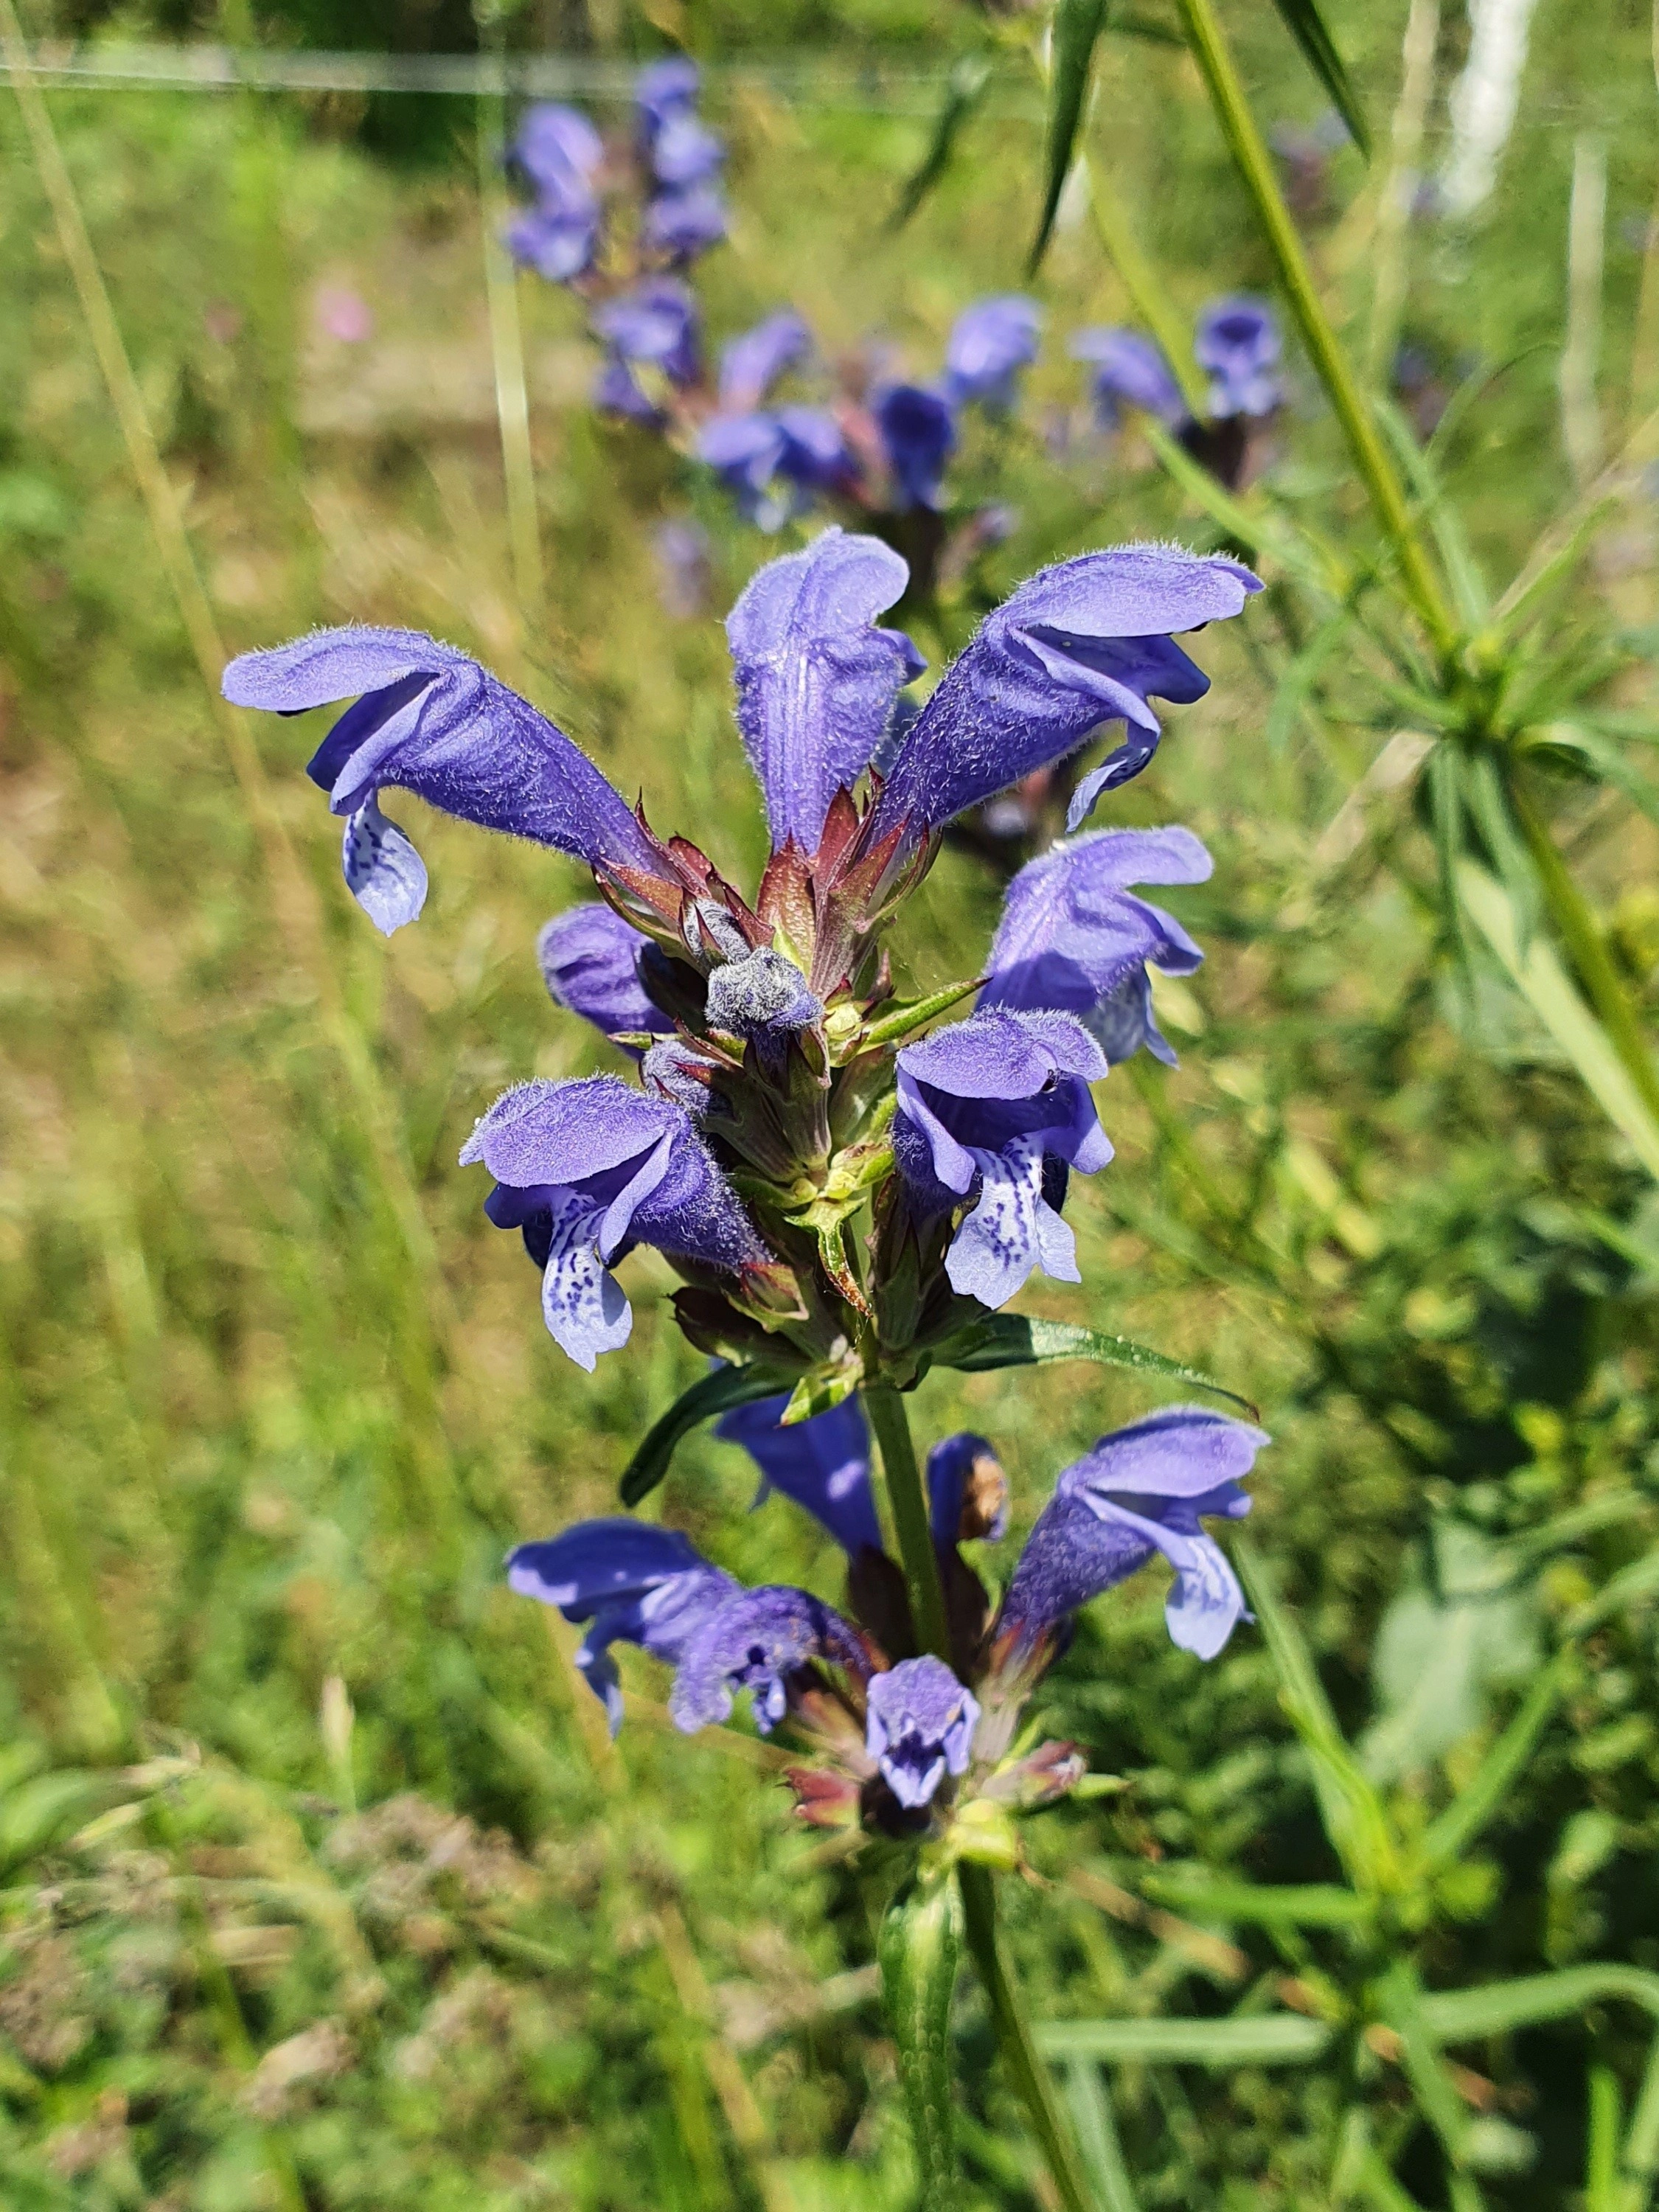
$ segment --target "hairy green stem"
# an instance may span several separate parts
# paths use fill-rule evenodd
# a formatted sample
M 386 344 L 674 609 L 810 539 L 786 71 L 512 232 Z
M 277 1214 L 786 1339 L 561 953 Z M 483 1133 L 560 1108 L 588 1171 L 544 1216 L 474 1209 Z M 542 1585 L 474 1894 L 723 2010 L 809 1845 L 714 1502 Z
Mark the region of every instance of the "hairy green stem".
M 1316 372 L 1327 391 L 1377 518 L 1397 548 L 1402 577 L 1413 603 L 1443 656 L 1456 645 L 1456 627 L 1432 568 L 1413 533 L 1408 502 L 1340 342 L 1318 296 L 1307 258 L 1211 0 L 1176 0 L 1189 43 L 1239 174 L 1255 206 L 1285 295 Z
M 1639 1017 L 1607 949 L 1603 934 L 1543 822 L 1526 794 L 1511 783 L 1509 795 L 1514 813 L 1533 860 L 1552 916 L 1610 1041 L 1644 1103 L 1659 1116 L 1659 1075 Z
M 862 1395 L 876 1441 L 916 1633 L 924 1650 L 951 1664 L 951 1647 L 942 1583 L 932 1537 L 927 1497 L 910 1434 L 907 1414 L 900 1393 L 889 1383 L 867 1383 Z
M 1046 2063 L 1037 2051 L 1018 1987 L 1009 1969 L 998 1934 L 994 1877 L 985 1866 L 964 1862 L 957 1867 L 965 1935 L 990 2006 L 998 2045 L 1014 2086 L 1022 2100 L 1066 2212 L 1097 2212 L 1095 2201 L 1082 2176 Z

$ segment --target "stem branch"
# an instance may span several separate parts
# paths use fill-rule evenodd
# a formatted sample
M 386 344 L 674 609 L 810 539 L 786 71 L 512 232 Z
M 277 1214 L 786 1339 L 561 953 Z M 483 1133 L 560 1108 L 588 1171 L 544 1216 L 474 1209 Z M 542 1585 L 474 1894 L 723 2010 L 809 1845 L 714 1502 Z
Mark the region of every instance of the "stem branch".
M 957 1868 L 967 1940 L 990 2006 L 999 2048 L 1034 2130 L 1066 2212 L 1096 2212 L 1095 2202 L 1083 2179 L 1059 2108 L 1048 2069 L 1035 2045 L 1018 1989 L 1008 1968 L 997 1931 L 994 1878 L 986 1866 L 963 1862 Z
M 916 1632 L 923 1649 L 951 1664 L 951 1647 L 943 1589 L 933 1542 L 927 1498 L 901 1395 L 888 1382 L 866 1383 L 862 1395 L 877 1443 Z
M 1397 548 L 1404 584 L 1437 650 L 1449 655 L 1456 644 L 1456 628 L 1426 556 L 1413 534 L 1407 497 L 1314 284 L 1312 273 L 1211 0 L 1176 0 L 1190 46 L 1239 173 L 1255 204 L 1286 296 L 1311 360 L 1332 404 L 1377 518 Z

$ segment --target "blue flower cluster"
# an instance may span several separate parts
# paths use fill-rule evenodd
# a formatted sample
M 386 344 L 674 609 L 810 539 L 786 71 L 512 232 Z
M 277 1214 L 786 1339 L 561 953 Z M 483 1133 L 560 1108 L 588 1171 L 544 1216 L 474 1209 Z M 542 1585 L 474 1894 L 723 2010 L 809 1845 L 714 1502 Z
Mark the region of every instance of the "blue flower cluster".
M 859 1390 L 906 1389 L 983 1329 L 1036 1272 L 1079 1280 L 1068 1187 L 1113 1158 L 1091 1086 L 1143 1046 L 1165 1060 L 1148 973 L 1191 974 L 1202 953 L 1140 887 L 1203 881 L 1211 859 L 1186 830 L 1083 830 L 1097 799 L 1146 769 L 1162 734 L 1152 701 L 1194 702 L 1208 682 L 1176 637 L 1240 614 L 1258 581 L 1234 560 L 1146 544 L 1085 554 L 1037 574 L 994 611 L 918 708 L 900 700 L 924 668 L 910 638 L 878 619 L 906 592 L 906 562 L 886 544 L 834 528 L 754 575 L 727 618 L 738 729 L 764 803 L 772 854 L 747 897 L 685 836 L 661 839 L 563 732 L 465 654 L 414 631 L 344 628 L 240 658 L 225 672 L 227 698 L 286 714 L 349 700 L 309 763 L 343 825 L 343 872 L 356 899 L 387 933 L 417 917 L 428 884 L 416 847 L 380 805 L 390 789 L 583 861 L 603 896 L 550 921 L 537 950 L 554 1001 L 611 1038 L 635 1072 L 517 1085 L 481 1116 L 460 1157 L 489 1170 L 489 1218 L 519 1232 L 538 1271 L 547 1330 L 584 1369 L 628 1341 L 633 1316 L 615 1269 L 641 1243 L 663 1253 L 683 1279 L 675 1317 L 695 1346 L 741 1371 L 723 1432 L 751 1452 L 765 1483 L 813 1513 L 848 1553 L 852 1618 L 795 1588 L 742 1589 L 675 1533 L 626 1518 L 586 1522 L 513 1555 L 514 1583 L 590 1625 L 582 1663 L 616 1719 L 622 1707 L 610 1646 L 630 1640 L 676 1667 L 672 1712 L 687 1729 L 725 1717 L 745 1689 L 763 1729 L 784 1722 L 819 1755 L 799 1784 L 806 1814 L 901 1831 L 960 1792 L 1033 1802 L 1076 1778 L 1063 1749 L 1012 1760 L 1013 1716 L 1079 1607 L 1160 1553 L 1176 1569 L 1169 1623 L 1178 1644 L 1208 1657 L 1239 1615 L 1237 1585 L 1200 1522 L 1240 1512 L 1259 1431 L 1180 1407 L 1106 1437 L 1060 1477 L 995 1606 L 958 1547 L 1002 1534 L 1002 1476 L 982 1438 L 951 1437 L 929 1458 L 929 1515 L 951 1634 L 927 1650 L 876 1512 Z M 1107 726 L 1118 738 L 1075 788 L 1066 838 L 1016 874 L 978 979 L 908 1007 L 896 1003 L 884 934 L 956 816 L 1080 750 Z M 946 364 L 961 391 L 998 405 L 1019 364 L 988 325 Z M 753 391 L 793 334 L 778 329 L 729 370 Z

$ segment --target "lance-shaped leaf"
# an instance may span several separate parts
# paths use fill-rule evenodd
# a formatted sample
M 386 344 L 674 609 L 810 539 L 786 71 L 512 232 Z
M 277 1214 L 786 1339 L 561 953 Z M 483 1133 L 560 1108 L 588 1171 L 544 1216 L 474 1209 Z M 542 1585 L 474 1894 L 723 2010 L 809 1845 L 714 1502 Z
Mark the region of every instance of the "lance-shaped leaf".
M 975 1324 L 933 1352 L 933 1364 L 969 1372 L 982 1372 L 1005 1367 L 1079 1359 L 1153 1374 L 1209 1391 L 1239 1407 L 1255 1419 L 1260 1411 L 1249 1399 L 1233 1392 L 1202 1371 L 1128 1339 L 1070 1324 L 1021 1316 L 995 1314 Z
M 1370 131 L 1341 57 L 1314 0 L 1273 0 L 1278 13 L 1291 33 L 1307 63 L 1330 96 L 1355 143 L 1368 161 L 1371 151 Z
M 900 2077 L 914 2141 L 919 2183 L 918 2212 L 955 2212 L 957 2178 L 953 2118 L 955 2099 L 950 2018 L 961 1949 L 961 1910 L 955 1883 L 946 1876 L 913 1879 L 895 1898 L 883 1919 L 878 1941 L 884 2007 L 897 2049 Z
M 890 231 L 900 230 L 916 213 L 949 167 L 960 131 L 978 106 L 991 77 L 990 64 L 985 57 L 975 54 L 961 57 L 953 65 L 946 81 L 945 90 L 922 161 L 906 180 L 887 223 Z
M 783 1368 L 759 1362 L 744 1365 L 719 1367 L 686 1390 L 650 1428 L 625 1469 L 618 1489 L 622 1503 L 635 1506 L 663 1480 L 678 1443 L 692 1429 L 718 1414 L 788 1388 L 793 1377 Z
M 1028 263 L 1028 271 L 1033 274 L 1040 264 L 1047 247 L 1072 160 L 1086 94 L 1094 50 L 1106 19 L 1108 0 L 1060 0 L 1053 26 L 1053 57 L 1045 163 L 1045 195 L 1038 230 Z

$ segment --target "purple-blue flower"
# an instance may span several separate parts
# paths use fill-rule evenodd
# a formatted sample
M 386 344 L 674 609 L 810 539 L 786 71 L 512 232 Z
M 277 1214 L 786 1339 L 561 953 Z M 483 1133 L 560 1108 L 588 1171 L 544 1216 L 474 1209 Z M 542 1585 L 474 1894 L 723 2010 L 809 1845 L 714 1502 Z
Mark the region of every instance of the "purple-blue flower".
M 738 722 L 749 757 L 761 786 L 775 850 L 792 838 L 805 854 L 817 850 L 830 804 L 837 790 L 854 785 L 887 730 L 899 689 L 921 672 L 921 659 L 905 634 L 874 626 L 874 617 L 902 596 L 909 575 L 904 560 L 878 540 L 830 528 L 801 552 L 771 562 L 752 578 L 727 618 L 726 631 L 736 671 Z
M 905 1660 L 872 1679 L 867 1692 L 866 1748 L 901 1805 L 910 1811 L 929 1804 L 947 1774 L 957 1778 L 967 1771 L 981 1707 L 945 1662 L 931 1656 Z
M 1017 1009 L 1055 1008 L 1076 1014 L 1115 1066 L 1144 1045 L 1170 1065 L 1176 1059 L 1152 1018 L 1147 965 L 1177 976 L 1191 974 L 1204 956 L 1174 917 L 1128 890 L 1133 883 L 1194 883 L 1207 880 L 1213 865 L 1200 842 L 1185 829 L 1103 831 L 1061 842 L 1021 870 L 1008 887 L 977 1006 Z
M 591 267 L 597 253 L 601 218 L 597 201 L 568 203 L 544 201 L 520 212 L 507 228 L 503 241 L 514 259 L 552 283 L 566 283 Z
M 1261 582 L 1237 561 L 1145 544 L 1089 554 L 1041 571 L 991 613 L 934 690 L 896 753 L 869 828 L 872 841 L 902 825 L 912 840 L 1075 750 L 1103 723 L 1121 720 L 1129 726 L 1127 741 L 1080 783 L 1071 804 L 1067 827 L 1077 828 L 1103 789 L 1115 788 L 1144 769 L 1156 749 L 1161 728 L 1147 702 L 1152 696 L 1185 703 L 1203 696 L 1209 682 L 1170 635 L 1237 615 Z
M 1103 1437 L 1090 1453 L 1063 1473 L 1027 1540 L 1004 1599 L 998 1633 L 1026 1650 L 1070 1613 L 1127 1577 L 1160 1551 L 1176 1570 L 1165 1613 L 1176 1644 L 1207 1660 L 1220 1652 L 1244 1607 L 1237 1579 L 1223 1553 L 1199 1524 L 1205 1516 L 1237 1517 L 1249 1511 L 1249 1500 L 1239 1485 L 1268 1438 L 1261 1430 L 1200 1407 L 1176 1407 Z
M 505 241 L 514 258 L 552 282 L 566 283 L 591 266 L 599 246 L 601 211 L 594 182 L 604 161 L 604 143 L 591 122 L 577 110 L 554 104 L 538 104 L 526 112 L 509 157 L 536 190 L 536 202 L 509 225 Z
M 1094 366 L 1091 386 L 1097 419 L 1104 428 L 1118 428 L 1125 405 L 1141 410 L 1176 430 L 1190 420 L 1190 410 L 1164 354 L 1152 339 L 1128 329 L 1095 326 L 1074 332 L 1068 347 L 1073 357 Z
M 962 1432 L 944 1439 L 929 1449 L 926 1466 L 932 1536 L 935 1547 L 943 1554 L 960 1541 L 975 1539 L 998 1542 L 1006 1533 L 1007 1520 L 1007 1488 L 1006 1477 L 988 1440 L 974 1432 Z
M 740 413 L 760 407 L 780 376 L 805 358 L 811 349 L 811 335 L 804 319 L 793 308 L 776 312 L 728 343 L 721 351 L 718 382 L 719 399 L 723 410 Z
M 667 116 L 652 137 L 650 149 L 651 168 L 658 184 L 667 191 L 679 191 L 707 183 L 719 173 L 726 157 L 723 142 L 687 108 Z
M 378 927 L 387 934 L 419 915 L 428 888 L 426 871 L 410 840 L 380 811 L 379 793 L 399 787 L 458 817 L 553 847 L 594 866 L 614 865 L 659 878 L 663 858 L 620 795 L 565 734 L 468 656 L 417 631 L 352 627 L 319 631 L 282 647 L 239 656 L 225 670 L 221 688 L 233 704 L 291 714 L 355 697 L 310 761 L 307 774 L 330 794 L 331 811 L 346 817 L 343 856 L 346 883 Z
M 812 1515 L 852 1559 L 866 1549 L 880 1550 L 882 1540 L 871 1484 L 868 1436 L 864 1417 L 856 1398 L 787 1427 L 780 1425 L 789 1399 L 787 1392 L 732 1409 L 720 1419 L 714 1433 L 723 1440 L 743 1446 L 755 1462 L 763 1479 L 754 1503 L 758 1506 L 776 1490 Z
M 659 371 L 672 383 L 683 387 L 696 381 L 700 369 L 699 317 L 696 299 L 682 283 L 671 276 L 658 276 L 605 304 L 595 312 L 592 325 L 614 358 L 632 366 L 646 366 Z
M 679 190 L 661 191 L 652 198 L 645 210 L 641 234 L 645 246 L 678 264 L 687 263 L 721 241 L 727 234 L 728 217 L 725 202 L 712 184 L 697 184 Z
M 538 191 L 563 195 L 581 188 L 591 188 L 605 155 L 603 140 L 590 119 L 580 111 L 556 103 L 537 103 L 526 112 L 510 149 L 510 157 Z
M 590 1022 L 605 1035 L 672 1032 L 673 1022 L 648 998 L 641 979 L 640 961 L 650 941 L 603 902 L 586 902 L 549 921 L 538 937 L 537 956 L 549 993 L 557 1005 Z
M 787 1712 L 798 1680 L 812 1660 L 824 1660 L 863 1678 L 869 1672 L 869 1650 L 860 1632 L 835 1609 L 805 1591 L 786 1586 L 765 1586 L 730 1595 L 696 1626 L 683 1650 L 670 1698 L 670 1711 L 676 1725 L 687 1734 L 729 1717 L 738 1692 L 750 1691 L 755 1723 L 768 1734 Z
M 1019 373 L 1036 358 L 1042 315 L 1036 302 L 1022 295 L 1001 295 L 972 304 L 957 319 L 947 342 L 945 358 L 945 390 L 956 405 L 973 403 L 1003 412 L 1013 405 Z
M 872 411 L 899 509 L 938 507 L 945 465 L 957 441 L 952 406 L 941 394 L 915 385 L 890 386 L 875 398 Z
M 578 1523 L 552 1540 L 520 1545 L 507 1559 L 507 1579 L 514 1591 L 556 1607 L 573 1623 L 592 1623 L 575 1655 L 589 1686 L 605 1706 L 613 1738 L 623 1718 L 623 1701 L 610 1645 L 617 1641 L 632 1642 L 658 1658 L 677 1665 L 690 1634 L 723 1600 L 741 1588 L 732 1577 L 705 1561 L 684 1534 L 621 1516 Z
M 990 1010 L 945 1027 L 897 1054 L 897 1105 L 893 1136 L 896 1162 L 917 1205 L 928 1212 L 951 1209 L 977 1193 L 946 1254 L 945 1272 L 954 1289 L 994 1310 L 1008 1303 L 1036 1267 L 1058 1280 L 1079 1281 L 1074 1237 L 1053 1202 L 1066 1170 L 1093 1173 L 1113 1157 L 1086 1085 L 1108 1073 L 1099 1046 L 1070 1014 Z
M 635 102 L 641 135 L 649 145 L 665 125 L 693 110 L 700 89 L 701 76 L 696 64 L 687 56 L 675 54 L 641 67 L 635 80 Z
M 481 1118 L 459 1157 L 464 1165 L 482 1160 L 497 1181 L 485 1209 L 498 1227 L 520 1227 L 529 1251 L 544 1270 L 543 1312 L 550 1333 L 571 1358 L 591 1372 L 600 1352 L 621 1346 L 631 1332 L 631 1310 L 608 1264 L 635 1242 L 734 1273 L 766 1258 L 746 1214 L 679 1103 L 633 1090 L 612 1076 L 567 1082 L 530 1081 L 508 1091 Z
M 1267 416 L 1279 405 L 1283 395 L 1277 371 L 1283 346 L 1275 317 L 1264 301 L 1242 294 L 1219 300 L 1201 311 L 1194 337 L 1194 357 L 1211 379 L 1209 404 L 1212 418 Z

